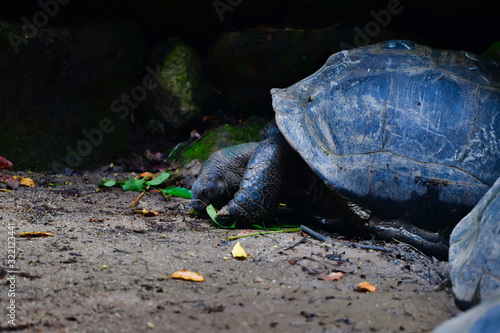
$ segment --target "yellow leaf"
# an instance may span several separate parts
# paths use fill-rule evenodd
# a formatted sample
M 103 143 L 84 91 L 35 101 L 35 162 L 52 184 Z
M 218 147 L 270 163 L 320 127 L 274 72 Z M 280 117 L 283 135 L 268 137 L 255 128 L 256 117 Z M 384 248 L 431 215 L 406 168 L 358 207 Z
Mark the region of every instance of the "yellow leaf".
M 376 291 L 376 287 L 375 286 L 370 284 L 365 281 L 357 285 L 358 291 L 363 291 L 374 292 Z
M 53 234 L 46 232 L 39 232 L 34 231 L 30 232 L 19 232 L 19 237 L 43 237 L 54 236 Z
M 158 212 L 153 211 L 149 211 L 145 209 L 142 209 L 140 212 L 144 215 L 149 217 L 153 216 L 157 216 L 158 214 Z
M 233 257 L 237 259 L 243 260 L 247 258 L 248 255 L 247 254 L 240 244 L 240 242 L 236 242 L 238 243 L 233 247 L 232 252 Z
M 205 280 L 199 273 L 185 270 L 180 270 L 173 273 L 172 273 L 171 277 L 174 278 L 181 279 L 189 281 L 201 282 Z
M 33 187 L 34 185 L 34 181 L 32 179 L 28 178 L 21 177 L 20 181 L 20 185 L 28 186 L 29 187 Z

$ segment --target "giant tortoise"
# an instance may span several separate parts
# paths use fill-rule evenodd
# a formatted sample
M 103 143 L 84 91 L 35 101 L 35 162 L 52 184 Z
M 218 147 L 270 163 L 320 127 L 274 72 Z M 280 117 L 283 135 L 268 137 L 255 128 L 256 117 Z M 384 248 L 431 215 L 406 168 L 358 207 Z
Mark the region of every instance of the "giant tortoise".
M 475 205 L 500 175 L 500 68 L 497 64 L 465 51 L 438 50 L 409 41 L 393 40 L 333 54 L 317 72 L 287 88 L 271 90 L 276 121 L 265 127 L 263 141 L 225 148 L 215 153 L 208 159 L 192 189 L 193 209 L 202 212 L 209 203 L 219 210 L 215 219 L 221 224 L 243 226 L 255 223 L 275 223 L 277 207 L 284 203 L 301 220 L 308 216 L 311 223 L 361 236 L 382 239 L 396 239 L 413 245 L 432 256 L 447 257 L 450 231 Z

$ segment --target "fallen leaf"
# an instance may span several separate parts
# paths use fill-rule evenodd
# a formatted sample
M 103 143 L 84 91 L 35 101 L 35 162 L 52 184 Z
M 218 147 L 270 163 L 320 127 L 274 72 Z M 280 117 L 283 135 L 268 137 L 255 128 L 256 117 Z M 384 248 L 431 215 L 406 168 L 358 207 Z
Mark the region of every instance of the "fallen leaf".
M 153 177 L 151 173 L 149 172 L 144 172 L 140 174 L 140 176 L 141 178 L 145 178 L 147 180 L 152 178 Z
M 213 121 L 217 119 L 218 118 L 214 115 L 206 115 L 202 118 L 202 122 L 204 122 Z M 221 92 L 218 92 L 218 94 L 221 94 Z
M 235 229 L 236 221 L 230 226 L 226 226 L 218 222 L 217 222 L 215 218 L 217 214 L 217 210 L 214 208 L 212 204 L 211 204 L 206 207 L 206 211 L 207 213 L 215 224 L 222 228 L 226 228 Z
M 167 195 L 169 194 L 173 196 L 185 198 L 190 199 L 191 197 L 191 191 L 188 189 L 180 187 L 168 187 L 164 189 L 161 190 Z
M 321 276 L 322 279 L 328 281 L 334 281 L 339 280 L 343 277 L 343 273 L 341 272 L 333 272 L 325 276 Z
M 365 281 L 358 284 L 357 289 L 359 291 L 363 291 L 374 292 L 376 291 L 376 287 L 375 286 L 370 284 Z
M 19 232 L 19 237 L 43 237 L 54 236 L 53 234 L 46 232 L 39 232 L 34 231 L 30 232 Z
M 152 180 L 146 181 L 146 184 L 152 186 L 156 186 L 161 184 L 170 177 L 171 174 L 168 172 L 162 172 L 157 174 L 156 174 Z M 141 175 L 142 177 L 142 174 Z
M 141 209 L 143 210 L 140 210 L 140 214 L 141 213 L 146 216 L 149 217 L 153 216 L 157 216 L 158 214 L 158 212 L 153 211 L 149 211 L 145 209 Z
M 144 154 L 146 157 L 147 158 L 153 162 L 163 162 L 163 161 L 165 158 L 165 153 L 159 152 L 151 152 L 150 150 L 146 150 Z
M 237 259 L 243 260 L 247 258 L 248 254 L 245 251 L 240 244 L 240 242 L 236 242 L 238 243 L 233 247 L 232 252 L 233 257 Z
M 180 270 L 171 274 L 171 278 L 181 279 L 189 281 L 201 282 L 205 280 L 199 273 L 185 270 Z
M 190 136 L 193 140 L 194 137 L 195 139 L 200 137 L 200 135 L 196 129 L 194 129 L 190 132 Z
M 16 177 L 16 176 L 13 177 L 4 175 L 0 175 L 0 183 L 5 183 L 10 187 L 13 189 L 18 189 L 20 185 L 20 177 Z
M 255 231 L 253 230 L 244 230 L 240 231 L 237 235 L 238 236 L 243 236 L 249 234 L 255 233 Z
M 271 287 L 270 283 L 259 276 L 258 275 L 254 277 L 253 282 L 256 283 L 260 283 L 266 287 L 269 288 Z
M 34 181 L 32 179 L 28 178 L 21 177 L 20 181 L 20 185 L 31 187 L 35 186 L 34 185 Z
M 210 204 L 210 205 L 206 207 L 206 210 L 208 214 L 213 221 L 217 223 L 215 219 L 217 212 L 213 206 L 213 205 Z

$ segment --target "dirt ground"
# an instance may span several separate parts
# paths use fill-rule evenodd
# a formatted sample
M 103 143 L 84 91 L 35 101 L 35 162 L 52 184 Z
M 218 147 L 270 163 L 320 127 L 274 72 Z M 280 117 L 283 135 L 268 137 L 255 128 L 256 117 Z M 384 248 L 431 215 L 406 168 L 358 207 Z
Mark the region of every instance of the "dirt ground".
M 448 264 L 423 255 L 403 244 L 387 244 L 345 239 L 338 235 L 322 233 L 332 241 L 326 244 L 308 236 L 302 244 L 300 233 L 283 233 L 241 238 L 240 243 L 250 255 L 245 261 L 233 259 L 231 250 L 238 240 L 227 241 L 228 236 L 237 234 L 239 230 L 221 230 L 205 219 L 196 216 L 189 211 L 189 200 L 177 198 L 166 201 L 161 194 L 150 191 L 139 201 L 138 208 L 160 212 L 157 216 L 149 217 L 133 212 L 129 206 L 137 196 L 137 192 L 124 192 L 118 188 L 103 189 L 97 186 L 101 178 L 128 179 L 129 174 L 115 174 L 108 170 L 73 176 L 3 172 L 32 178 L 36 184 L 34 188 L 22 187 L 9 193 L 0 191 L 0 216 L 3 250 L 0 272 L 2 319 L 0 323 L 0 331 L 43 332 L 299 332 L 428 332 L 443 321 L 458 313 L 449 289 Z M 8 224 L 15 225 L 15 233 L 32 231 L 51 232 L 54 237 L 38 238 L 15 238 L 16 256 L 13 275 L 7 261 Z M 169 278 L 173 272 L 182 269 L 198 272 L 205 278 L 205 282 L 192 282 Z M 377 287 L 374 293 L 357 292 L 357 285 L 364 280 Z M 383 246 L 391 252 L 353 248 L 353 243 Z M 8 323 L 8 305 L 15 299 L 15 327 Z M 339 271 L 343 273 L 342 279 L 335 281 L 322 280 L 322 276 Z M 8 293 L 14 286 L 15 296 Z

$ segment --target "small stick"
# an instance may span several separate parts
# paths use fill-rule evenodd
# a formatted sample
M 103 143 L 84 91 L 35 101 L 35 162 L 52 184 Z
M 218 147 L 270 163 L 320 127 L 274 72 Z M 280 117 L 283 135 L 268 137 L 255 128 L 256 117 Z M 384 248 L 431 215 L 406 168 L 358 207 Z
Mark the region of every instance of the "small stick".
M 327 238 L 314 231 L 307 227 L 303 225 L 300 226 L 300 231 L 313 237 L 323 242 L 331 242 Z
M 133 208 L 147 191 L 149 190 L 150 186 L 146 186 L 148 187 L 141 192 L 141 193 L 134 201 L 134 202 L 129 206 Z
M 353 248 L 369 249 L 377 251 L 392 252 L 392 249 L 389 249 L 384 247 L 367 245 L 359 244 L 353 244 L 355 243 L 351 244 Z
M 298 245 L 302 243 L 305 243 L 307 238 L 305 235 L 301 240 L 297 242 L 285 249 L 282 251 L 286 251 L 292 249 Z

